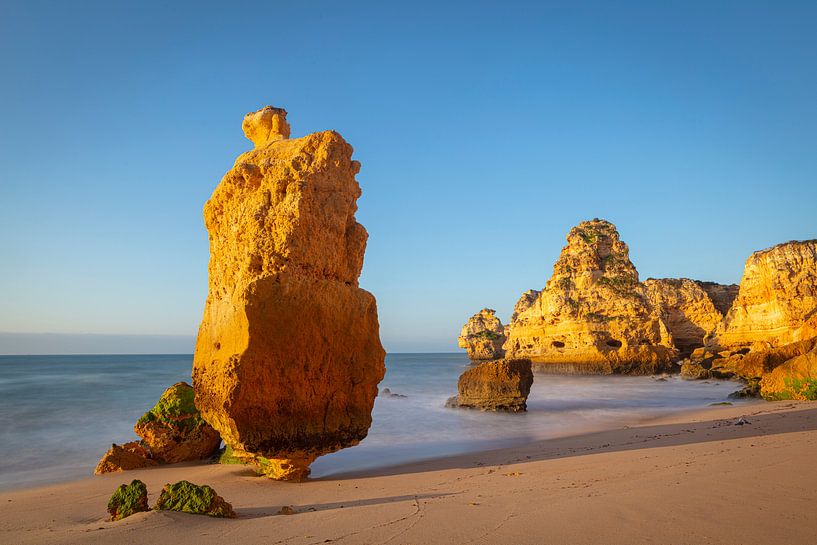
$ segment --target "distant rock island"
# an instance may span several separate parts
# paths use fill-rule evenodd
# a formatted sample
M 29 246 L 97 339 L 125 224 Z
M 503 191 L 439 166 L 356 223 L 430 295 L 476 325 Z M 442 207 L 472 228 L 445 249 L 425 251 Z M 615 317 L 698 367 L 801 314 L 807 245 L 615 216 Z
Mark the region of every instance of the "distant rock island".
M 473 361 L 505 357 L 530 359 L 537 370 L 558 372 L 648 374 L 679 369 L 682 364 L 690 377 L 733 376 L 764 383 L 764 397 L 809 397 L 812 383 L 817 397 L 817 356 L 808 340 L 817 336 L 817 241 L 789 242 L 752 254 L 747 261 L 740 286 L 678 278 L 641 280 L 613 223 L 596 218 L 573 227 L 543 291 L 527 290 L 516 304 L 509 324 L 503 327 L 494 311 L 486 308 L 468 319 L 458 340 Z M 791 353 L 800 357 L 787 374 L 772 383 L 772 371 L 791 359 Z M 752 371 L 739 363 L 744 360 L 755 361 Z M 765 354 L 764 363 L 756 364 L 760 354 Z M 778 355 L 770 359 L 769 352 L 776 349 Z

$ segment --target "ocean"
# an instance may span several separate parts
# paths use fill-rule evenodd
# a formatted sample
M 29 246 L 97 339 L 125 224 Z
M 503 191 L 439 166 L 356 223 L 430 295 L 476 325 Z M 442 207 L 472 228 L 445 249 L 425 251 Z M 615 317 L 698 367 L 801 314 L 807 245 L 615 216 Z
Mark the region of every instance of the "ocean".
M 727 381 L 684 381 L 674 375 L 662 381 L 652 377 L 597 376 L 536 374 L 526 413 L 508 414 L 444 408 L 445 399 L 456 394 L 457 377 L 470 364 L 464 354 L 388 354 L 386 359 L 387 373 L 380 386 L 407 397 L 378 397 L 373 411 L 373 424 L 368 437 L 359 445 L 320 458 L 312 465 L 312 476 L 317 478 L 448 455 L 521 444 L 531 441 L 629 425 L 649 418 L 723 401 L 740 385 Z M 181 380 L 190 382 L 192 355 L 75 355 L 69 356 L 0 356 L 0 489 L 27 487 L 91 476 L 97 462 L 111 444 L 134 440 L 133 425 L 140 416 L 156 402 L 166 387 Z

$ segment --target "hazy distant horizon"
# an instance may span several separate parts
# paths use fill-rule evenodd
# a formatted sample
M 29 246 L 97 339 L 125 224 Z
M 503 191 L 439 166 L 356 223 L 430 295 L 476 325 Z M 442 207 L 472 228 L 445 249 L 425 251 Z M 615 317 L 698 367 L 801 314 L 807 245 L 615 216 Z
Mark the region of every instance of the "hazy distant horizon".
M 74 355 L 190 355 L 194 353 L 195 335 L 162 335 L 102 334 L 86 333 L 82 334 L 62 333 L 26 333 L 0 332 L 0 356 Z M 420 345 L 411 341 L 389 343 L 386 347 L 387 353 L 465 353 L 464 350 L 448 347 L 436 346 L 430 343 Z M 427 346 L 426 350 L 407 350 L 411 346 Z

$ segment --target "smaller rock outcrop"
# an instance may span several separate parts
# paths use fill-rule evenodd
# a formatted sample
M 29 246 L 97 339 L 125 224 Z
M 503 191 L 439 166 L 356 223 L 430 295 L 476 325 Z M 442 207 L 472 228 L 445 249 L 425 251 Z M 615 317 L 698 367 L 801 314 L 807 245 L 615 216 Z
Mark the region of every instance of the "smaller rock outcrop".
M 148 447 L 153 459 L 161 463 L 175 463 L 206 458 L 212 455 L 222 441 L 217 431 L 202 419 L 194 403 L 194 389 L 186 382 L 179 382 L 167 389 L 155 406 L 143 415 L 137 422 L 134 429 Z
M 149 511 L 147 489 L 144 483 L 139 480 L 133 480 L 129 485 L 123 484 L 118 487 L 111 497 L 107 505 L 107 509 L 112 521 L 120 520 L 136 513 Z
M 526 402 L 533 380 L 530 360 L 522 359 L 510 360 L 506 358 L 482 363 L 465 371 L 460 377 L 458 383 L 458 394 L 455 401 L 448 405 L 466 408 L 476 408 L 484 410 L 516 412 L 526 411 Z
M 472 316 L 464 326 L 458 339 L 459 347 L 466 349 L 469 359 L 477 361 L 495 359 L 504 357 L 503 345 L 506 341 L 505 330 L 500 320 L 494 315 L 496 310 L 485 308 Z
M 154 407 L 145 413 L 137 422 L 134 428 L 135 433 L 141 437 L 141 441 L 112 446 L 101 459 L 95 470 L 95 474 L 99 474 L 150 467 L 159 464 L 166 464 L 203 459 L 212 455 L 218 448 L 221 442 L 219 434 L 202 419 L 194 403 L 194 389 L 186 383 L 179 382 L 167 389 Z
M 140 469 L 157 465 L 159 463 L 152 459 L 149 451 L 140 442 L 135 441 L 121 445 L 113 444 L 101 459 L 96 467 L 94 474 L 100 474 L 109 473 L 129 470 Z
M 169 510 L 215 517 L 233 518 L 237 516 L 231 505 L 215 492 L 209 485 L 196 485 L 185 480 L 172 484 L 168 483 L 164 487 L 158 499 L 154 509 L 159 510 Z
M 768 400 L 817 400 L 817 346 L 810 351 L 790 359 L 770 372 L 764 375 L 760 382 L 761 395 Z

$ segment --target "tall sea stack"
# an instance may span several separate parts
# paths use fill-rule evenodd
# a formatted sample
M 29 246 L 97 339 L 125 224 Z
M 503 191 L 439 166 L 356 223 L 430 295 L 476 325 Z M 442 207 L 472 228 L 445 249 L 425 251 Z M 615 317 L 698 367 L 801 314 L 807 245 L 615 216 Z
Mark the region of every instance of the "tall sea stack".
M 242 128 L 256 148 L 239 156 L 203 209 L 210 242 L 209 291 L 195 350 L 193 377 L 197 407 L 237 457 L 259 461 L 269 477 L 285 480 L 303 480 L 315 457 L 356 444 L 367 435 L 378 384 L 383 377 L 385 353 L 380 342 L 375 297 L 358 286 L 368 234 L 355 218 L 360 188 L 355 178 L 361 164 L 351 159 L 353 148 L 335 131 L 326 131 L 291 140 L 285 110 L 269 107 L 246 115 Z

